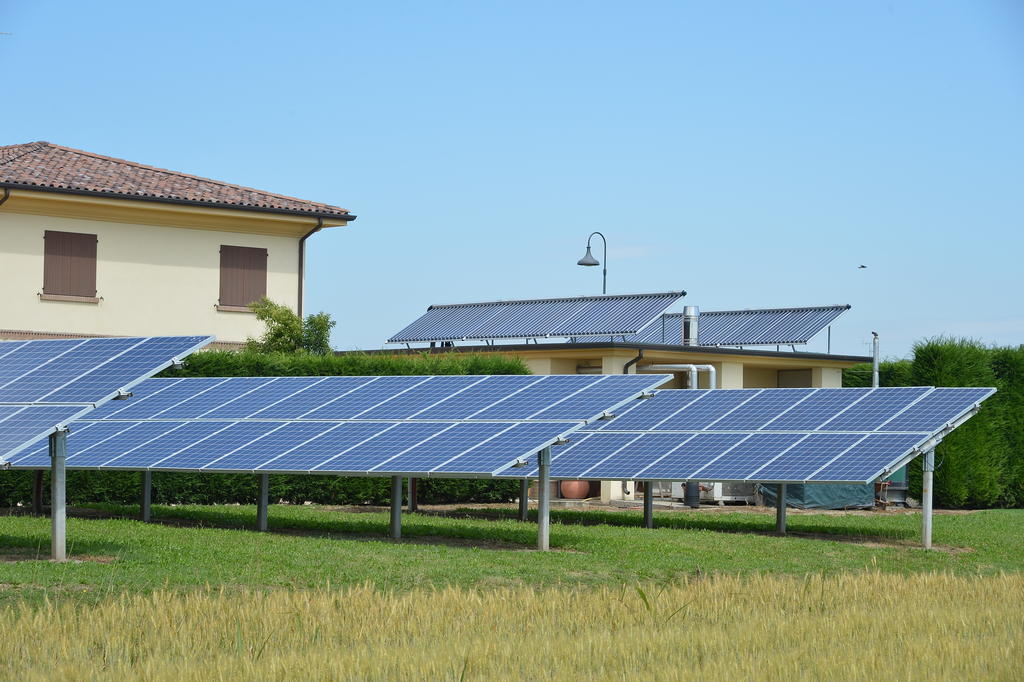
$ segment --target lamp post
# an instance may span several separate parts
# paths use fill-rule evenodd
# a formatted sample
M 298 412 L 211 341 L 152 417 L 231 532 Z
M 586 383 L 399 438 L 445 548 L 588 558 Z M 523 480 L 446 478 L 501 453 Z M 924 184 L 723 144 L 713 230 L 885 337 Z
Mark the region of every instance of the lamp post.
M 594 235 L 600 236 L 602 240 L 604 248 L 603 259 L 604 265 L 602 271 L 602 294 L 606 294 L 607 274 L 607 241 L 605 237 L 601 232 L 595 231 L 588 236 L 585 255 L 576 263 L 581 266 L 595 266 L 603 264 L 593 256 L 591 250 L 591 240 Z

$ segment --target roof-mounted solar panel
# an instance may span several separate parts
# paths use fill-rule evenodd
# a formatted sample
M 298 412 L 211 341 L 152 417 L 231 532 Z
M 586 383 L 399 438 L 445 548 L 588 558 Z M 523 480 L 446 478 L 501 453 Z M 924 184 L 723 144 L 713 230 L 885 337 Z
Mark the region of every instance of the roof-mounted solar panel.
M 661 293 L 505 301 L 431 306 L 426 313 L 389 339 L 387 343 L 446 342 L 549 338 L 567 338 L 634 335 L 659 319 L 666 309 L 686 295 L 684 291 Z
M 807 343 L 816 335 L 828 327 L 834 320 L 851 307 L 850 305 L 723 311 L 701 311 L 699 317 L 697 346 L 708 346 L 798 345 Z M 632 342 L 677 345 L 682 341 L 682 314 L 668 313 L 628 340 Z

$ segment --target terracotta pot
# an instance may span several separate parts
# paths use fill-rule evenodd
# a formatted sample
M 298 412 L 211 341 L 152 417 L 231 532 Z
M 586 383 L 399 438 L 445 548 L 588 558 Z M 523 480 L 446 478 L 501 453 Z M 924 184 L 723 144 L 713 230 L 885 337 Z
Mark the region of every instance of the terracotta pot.
M 562 498 L 573 499 L 584 499 L 589 496 L 590 484 L 588 481 L 579 481 L 567 480 L 560 482 L 560 490 Z

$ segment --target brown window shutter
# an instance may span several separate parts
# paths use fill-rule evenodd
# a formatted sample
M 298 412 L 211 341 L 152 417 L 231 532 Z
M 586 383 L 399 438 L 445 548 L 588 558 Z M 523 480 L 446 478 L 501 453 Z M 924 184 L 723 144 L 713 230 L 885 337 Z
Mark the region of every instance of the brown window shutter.
M 44 234 L 44 274 L 43 293 L 48 294 L 96 297 L 97 236 L 93 234 L 60 232 L 47 230 Z
M 257 248 L 222 245 L 220 253 L 220 305 L 233 306 L 245 306 L 264 297 L 266 293 L 268 251 L 264 248 Z

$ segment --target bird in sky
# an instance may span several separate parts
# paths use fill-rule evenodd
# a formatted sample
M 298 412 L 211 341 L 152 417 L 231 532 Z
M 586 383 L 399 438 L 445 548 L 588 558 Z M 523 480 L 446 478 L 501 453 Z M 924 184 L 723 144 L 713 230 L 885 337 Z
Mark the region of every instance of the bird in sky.
M 858 266 L 858 269 L 866 269 L 867 267 L 868 266 L 862 264 Z

